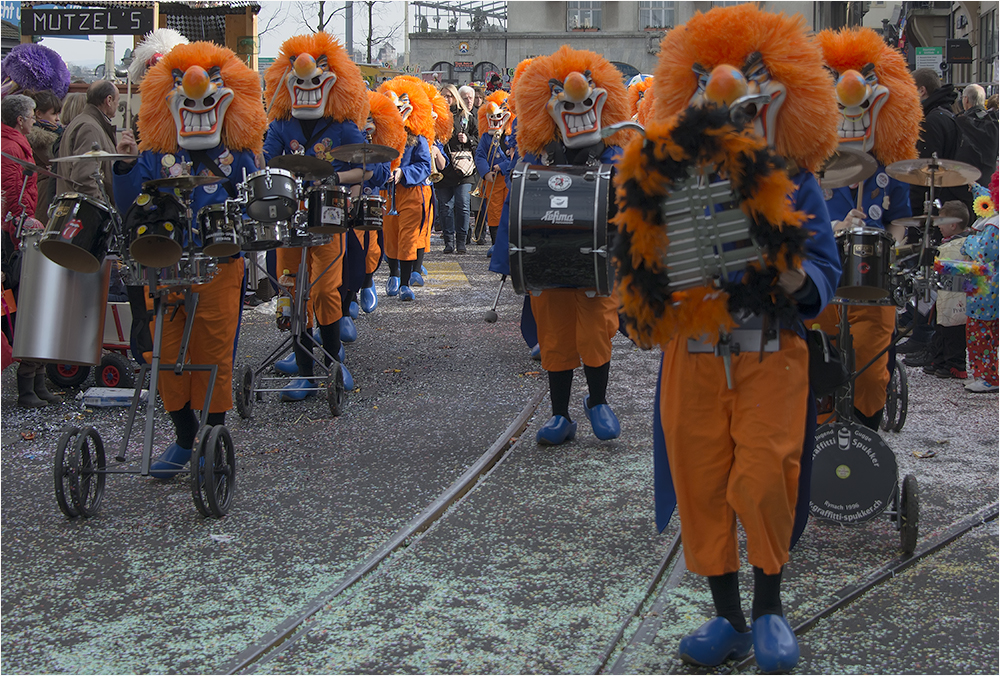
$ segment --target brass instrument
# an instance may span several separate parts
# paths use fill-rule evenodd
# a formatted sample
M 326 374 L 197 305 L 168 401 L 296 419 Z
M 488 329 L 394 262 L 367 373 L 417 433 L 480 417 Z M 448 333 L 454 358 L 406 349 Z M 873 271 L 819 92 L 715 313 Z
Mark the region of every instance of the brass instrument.
M 443 173 L 435 171 L 430 174 L 429 179 L 432 183 L 437 183 L 443 179 Z
M 500 136 L 504 133 L 502 128 L 499 133 L 494 135 L 489 149 L 487 153 L 488 160 L 490 163 L 490 167 L 492 170 L 492 163 L 495 157 L 496 151 L 498 150 L 500 141 Z M 482 187 L 486 177 L 483 176 L 470 195 L 473 197 L 482 198 Z
M 473 238 L 478 241 L 482 239 L 488 218 L 488 205 L 496 185 L 496 180 L 503 180 L 500 175 L 494 177 L 490 190 L 477 215 L 473 230 Z M 487 154 L 491 172 L 493 166 L 497 151 L 499 151 L 500 141 L 503 130 L 502 128 L 493 138 Z M 471 194 L 473 196 L 482 198 L 482 186 L 485 180 L 485 175 L 480 180 L 479 184 Z

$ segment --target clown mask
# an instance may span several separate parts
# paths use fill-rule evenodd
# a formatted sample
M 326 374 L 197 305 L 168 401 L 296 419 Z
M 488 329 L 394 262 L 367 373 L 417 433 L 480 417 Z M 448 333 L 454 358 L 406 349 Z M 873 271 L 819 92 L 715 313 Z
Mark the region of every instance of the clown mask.
M 390 91 L 386 93 L 393 102 L 399 112 L 404 123 L 406 122 L 413 109 L 412 105 L 410 103 L 408 94 L 397 95 L 395 92 Z
M 606 90 L 595 86 L 589 70 L 582 73 L 574 71 L 568 74 L 562 82 L 554 78 L 549 81 L 550 97 L 546 108 L 558 128 L 564 144 L 567 148 L 579 148 L 589 146 L 601 141 L 601 114 L 608 95 Z
M 504 107 L 499 105 L 495 102 L 488 102 L 487 105 L 486 117 L 488 125 L 487 132 L 495 136 L 502 133 L 511 117 L 510 112 Z
M 285 82 L 290 96 L 292 116 L 297 119 L 312 120 L 323 117 L 329 95 L 337 79 L 337 75 L 328 68 L 327 58 L 324 54 L 317 59 L 307 53 L 302 53 L 292 60 L 292 68 L 288 73 Z
M 770 146 L 774 147 L 776 139 L 776 128 L 777 118 L 786 96 L 786 88 L 772 78 L 759 52 L 752 52 L 739 68 L 729 64 L 719 64 L 710 71 L 696 63 L 693 69 L 698 77 L 698 85 L 689 105 L 698 106 L 712 104 L 727 107 L 749 97 L 766 96 L 766 102 L 761 104 L 752 103 L 744 107 L 747 118 L 753 121 L 756 133 L 765 139 Z
M 852 148 L 868 152 L 872 150 L 875 140 L 875 124 L 880 111 L 887 101 L 890 94 L 887 88 L 879 84 L 873 64 L 868 62 L 860 71 L 850 69 L 838 74 L 834 71 L 839 112 L 841 116 L 839 129 L 840 143 Z
M 167 105 L 173 117 L 177 133 L 177 142 L 180 147 L 189 150 L 203 150 L 217 147 L 221 142 L 221 131 L 224 117 L 228 108 L 234 99 L 234 92 L 223 84 L 220 67 L 214 66 L 207 71 L 199 65 L 193 65 L 183 72 L 178 69 L 173 70 L 174 88 L 167 98 Z

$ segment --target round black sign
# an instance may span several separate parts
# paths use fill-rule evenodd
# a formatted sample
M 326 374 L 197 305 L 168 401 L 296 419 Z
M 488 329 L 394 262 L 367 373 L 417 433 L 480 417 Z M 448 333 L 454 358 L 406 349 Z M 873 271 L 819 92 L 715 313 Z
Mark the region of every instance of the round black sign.
M 816 431 L 811 482 L 810 513 L 817 518 L 844 524 L 862 523 L 880 515 L 889 506 L 897 480 L 897 465 L 893 452 L 876 432 L 858 424 L 837 422 L 823 425 Z

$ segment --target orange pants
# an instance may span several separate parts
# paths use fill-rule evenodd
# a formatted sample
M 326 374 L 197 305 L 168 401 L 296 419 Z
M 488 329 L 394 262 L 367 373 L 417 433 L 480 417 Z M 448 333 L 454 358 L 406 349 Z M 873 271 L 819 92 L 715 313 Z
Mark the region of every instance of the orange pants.
M 484 194 L 488 197 L 487 208 L 487 227 L 498 227 L 504 203 L 508 190 L 505 180 L 503 178 L 499 178 L 483 186 Z
M 366 250 L 365 269 L 366 274 L 373 274 L 377 268 L 382 255 L 382 251 L 378 242 L 378 235 L 377 231 L 363 232 L 365 231 L 351 230 L 352 236 L 358 241 L 362 248 L 364 248 L 365 238 L 366 234 L 369 235 L 369 242 Z
M 419 186 L 405 187 L 397 185 L 395 197 L 396 215 L 385 214 L 383 222 L 385 250 L 387 257 L 398 260 L 408 261 L 417 260 L 417 249 L 424 248 L 429 232 L 428 214 L 431 186 Z M 423 231 L 426 227 L 428 232 Z
M 319 325 L 330 325 L 343 317 L 340 289 L 343 276 L 343 261 L 344 235 L 335 235 L 329 243 L 318 247 L 309 247 L 305 249 L 307 257 L 308 280 L 318 280 L 310 289 L 309 300 Z M 292 274 L 297 274 L 302 254 L 303 248 L 278 248 L 277 253 L 277 269 L 279 273 L 286 269 Z
M 598 367 L 610 362 L 612 350 L 611 340 L 619 326 L 617 293 L 607 297 L 587 297 L 583 289 L 545 289 L 538 296 L 530 295 L 531 308 L 537 324 L 542 366 L 545 370 L 554 372 L 576 369 L 582 363 L 587 366 Z
M 862 367 L 890 343 L 895 325 L 895 306 L 877 306 L 849 305 L 848 318 L 854 351 L 856 368 Z M 874 364 L 860 374 L 855 382 L 854 395 L 854 405 L 864 416 L 872 416 L 883 408 L 890 376 L 888 369 L 888 353 L 881 356 Z M 839 335 L 840 312 L 844 306 L 830 304 L 811 324 L 819 323 L 823 331 L 834 336 Z
M 426 208 L 425 212 L 427 216 L 425 219 L 425 226 L 423 229 L 423 235 L 424 239 L 422 245 L 418 248 L 423 248 L 425 252 L 430 250 L 431 242 L 431 234 L 432 228 L 436 215 L 435 206 L 436 202 L 433 193 L 433 188 L 426 193 Z
M 241 259 L 220 259 L 216 276 L 208 284 L 192 286 L 199 296 L 186 356 L 186 363 L 217 365 L 218 371 L 209 408 L 210 413 L 226 412 L 232 408 L 232 373 L 236 339 L 242 305 L 243 281 L 245 261 Z M 209 372 L 183 372 L 180 376 L 165 370 L 159 373 L 158 391 L 168 412 L 179 411 L 189 402 L 192 409 L 200 410 L 205 400 L 209 381 Z M 161 364 L 176 363 L 187 317 L 182 304 L 176 314 L 168 310 L 164 322 L 161 347 Z M 170 293 L 169 302 L 179 302 L 184 298 L 182 293 Z M 150 324 L 150 329 L 155 337 L 155 318 Z M 147 307 L 152 310 L 152 299 L 147 297 Z M 152 352 L 145 352 L 147 362 L 151 361 Z
M 746 352 L 732 357 L 733 391 L 727 388 L 723 359 L 713 354 L 690 354 L 685 339 L 670 342 L 664 353 L 659 407 L 681 525 L 687 569 L 705 577 L 735 572 L 740 568 L 736 523 L 737 515 L 747 535 L 748 561 L 768 574 L 776 574 L 787 561 L 793 527 L 801 456 L 805 432 L 808 398 L 808 351 L 805 341 L 791 331 L 781 331 L 782 350 L 772 353 Z

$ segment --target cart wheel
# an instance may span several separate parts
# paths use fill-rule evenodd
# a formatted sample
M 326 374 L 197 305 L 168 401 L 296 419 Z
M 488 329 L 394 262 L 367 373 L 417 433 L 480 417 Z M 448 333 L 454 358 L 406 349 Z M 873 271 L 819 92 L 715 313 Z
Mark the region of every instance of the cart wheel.
M 105 472 L 106 467 L 104 447 L 99 435 L 94 428 L 88 426 L 82 429 L 74 441 L 70 458 L 70 494 L 75 512 L 84 517 L 90 517 L 95 515 L 99 509 L 103 496 L 106 478 Z
M 133 370 L 131 361 L 123 355 L 116 353 L 108 353 L 102 358 L 95 377 L 98 386 L 102 387 L 125 388 L 135 388 L 135 374 Z
M 246 419 L 252 417 L 254 405 L 254 374 L 251 366 L 244 364 L 237 369 L 234 379 L 234 399 L 237 410 L 241 418 Z
M 68 424 L 64 429 L 63 433 L 58 443 L 55 456 L 54 477 L 55 496 L 59 507 L 63 514 L 72 519 L 79 516 L 79 512 L 73 507 L 69 496 L 72 471 L 66 453 L 68 447 L 73 441 L 75 436 L 79 434 L 80 428 Z
M 90 366 L 85 366 L 62 364 L 48 364 L 46 367 L 46 373 L 50 381 L 59 386 L 65 388 L 76 387 L 86 381 L 90 373 Z
M 898 360 L 896 370 L 899 374 L 899 386 L 897 398 L 898 402 L 896 414 L 896 421 L 892 428 L 893 432 L 900 432 L 906 420 L 908 404 L 908 376 L 905 368 L 902 367 L 901 360 Z
M 208 498 L 206 492 L 206 484 L 204 476 L 205 457 L 205 448 L 213 426 L 206 425 L 201 427 L 195 437 L 190 464 L 191 469 L 190 478 L 193 500 L 198 512 L 207 518 L 213 514 L 208 505 Z
M 331 367 L 331 374 L 327 381 L 327 387 L 328 401 L 332 416 L 339 417 L 343 412 L 343 407 L 346 402 L 346 390 L 343 377 L 343 373 L 339 361 L 333 360 Z
M 217 517 L 225 516 L 229 509 L 236 484 L 236 463 L 234 445 L 228 429 L 223 425 L 213 427 L 204 448 L 205 454 L 204 476 L 205 480 L 205 491 L 212 514 Z
M 909 474 L 904 477 L 899 504 L 900 534 L 902 551 L 907 555 L 912 554 L 916 547 L 918 534 L 919 504 L 917 481 L 914 475 Z

